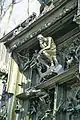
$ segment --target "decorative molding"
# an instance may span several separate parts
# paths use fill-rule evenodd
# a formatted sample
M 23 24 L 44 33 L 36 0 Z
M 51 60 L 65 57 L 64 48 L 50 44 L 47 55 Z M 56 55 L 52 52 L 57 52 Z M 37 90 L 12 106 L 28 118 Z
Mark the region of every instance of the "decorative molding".
M 69 17 L 71 17 L 71 14 L 70 13 L 74 14 L 75 11 L 76 13 L 77 2 L 73 1 L 75 0 L 68 1 L 66 0 L 61 2 L 59 6 L 51 10 L 46 14 L 41 16 L 34 21 L 30 26 L 26 28 L 17 35 L 18 36 L 13 37 L 12 35 L 11 35 L 14 30 L 3 38 L 2 37 L 1 41 L 4 42 L 7 47 L 9 47 L 10 50 L 16 49 L 18 46 L 22 46 L 22 44 L 28 41 L 29 41 L 35 37 L 37 36 L 35 35 L 37 35 L 42 32 L 42 33 L 46 31 L 46 30 L 50 31 L 48 30 L 52 25 L 55 30 L 54 23 L 55 25 L 57 21 L 57 26 L 58 24 L 60 29 L 60 24 L 63 24 L 59 22 L 64 20 L 60 20 L 62 19 L 66 19 L 67 20 L 66 16 L 68 15 L 68 18 L 69 20 Z M 22 37 L 22 35 L 24 36 L 26 37 Z M 18 39 L 20 36 L 20 40 Z M 65 5 L 65 7 L 62 6 Z M 67 14 L 70 14 L 70 16 L 69 15 Z M 46 18 L 46 23 L 45 21 Z M 54 29 L 53 31 L 55 31 Z M 9 35 L 9 39 L 8 37 Z M 12 36 L 12 38 L 10 37 Z

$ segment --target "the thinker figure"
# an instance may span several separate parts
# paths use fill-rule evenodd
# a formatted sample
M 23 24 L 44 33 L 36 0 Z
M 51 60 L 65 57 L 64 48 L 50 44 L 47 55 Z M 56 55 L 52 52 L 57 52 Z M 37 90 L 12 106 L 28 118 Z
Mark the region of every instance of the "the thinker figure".
M 47 59 L 48 57 L 48 59 L 50 62 L 51 66 L 53 66 L 53 67 L 58 65 L 58 62 L 56 56 L 56 46 L 52 38 L 53 37 L 45 37 L 41 34 L 40 33 L 37 37 L 37 38 L 39 41 L 41 49 L 39 52 L 39 55 L 43 54 Z

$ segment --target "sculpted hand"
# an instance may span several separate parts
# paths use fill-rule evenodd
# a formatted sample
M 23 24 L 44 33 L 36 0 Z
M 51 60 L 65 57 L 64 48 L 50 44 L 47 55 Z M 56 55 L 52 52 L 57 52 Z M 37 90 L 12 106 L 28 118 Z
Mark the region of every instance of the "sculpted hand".
M 43 51 L 43 49 L 39 51 L 39 54 L 40 56 Z
M 43 51 L 44 50 L 40 50 L 38 54 L 37 59 L 38 59 Z

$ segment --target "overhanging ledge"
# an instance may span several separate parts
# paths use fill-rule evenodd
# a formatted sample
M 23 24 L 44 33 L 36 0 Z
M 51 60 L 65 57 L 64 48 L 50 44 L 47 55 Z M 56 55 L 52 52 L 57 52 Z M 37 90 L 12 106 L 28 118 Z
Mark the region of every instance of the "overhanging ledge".
M 33 23 L 32 23 L 28 26 L 23 29 L 20 33 L 15 36 L 13 36 L 13 33 L 16 28 L 8 34 L 1 39 L 0 41 L 5 43 L 5 44 L 7 47 L 8 48 L 12 51 L 18 48 L 18 47 L 23 45 L 24 44 L 26 43 L 24 42 L 30 41 L 32 38 L 34 41 L 34 37 L 35 38 L 37 34 L 42 33 L 45 35 L 46 35 L 46 33 L 51 31 L 54 35 L 54 32 L 58 31 L 60 29 L 61 25 L 61 24 L 65 24 L 60 22 L 62 21 L 66 21 L 64 20 L 68 21 L 68 20 L 73 18 L 74 14 L 76 14 L 77 8 L 77 0 L 75 3 L 75 0 L 65 0 L 61 2 L 60 3 L 60 4 L 49 11 L 43 15 L 42 15 L 34 20 Z M 64 17 L 66 16 L 68 15 L 68 16 L 68 17 Z M 71 15 L 69 16 L 68 13 L 69 14 Z M 65 20 L 62 19 L 64 18 Z M 64 7 L 65 5 L 65 9 Z
M 49 88 L 47 89 L 51 88 L 49 89 L 54 88 L 55 88 L 55 85 L 58 84 L 62 84 L 67 82 L 71 80 L 76 77 L 76 74 L 79 70 L 79 66 L 77 65 L 65 71 L 61 74 L 51 78 L 51 79 L 48 80 L 36 86 L 35 87 L 35 88 L 40 89 L 44 89 Z
M 70 81 L 75 78 L 76 78 L 76 74 L 77 74 L 79 70 L 78 66 L 79 67 L 77 64 L 76 66 L 74 66 L 71 68 L 65 71 L 61 74 L 51 78 L 51 79 L 48 80 L 34 87 L 37 89 L 47 89 L 47 90 L 55 88 L 56 84 L 60 85 Z M 22 93 L 16 96 L 18 98 L 22 100 L 28 100 L 29 98 L 26 92 Z M 31 96 L 32 99 L 34 96 Z

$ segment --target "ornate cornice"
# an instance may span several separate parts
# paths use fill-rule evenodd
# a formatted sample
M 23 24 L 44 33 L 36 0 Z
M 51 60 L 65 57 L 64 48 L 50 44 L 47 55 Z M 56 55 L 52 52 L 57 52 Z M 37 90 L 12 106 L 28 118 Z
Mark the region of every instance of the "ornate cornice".
M 77 5 L 77 0 L 75 3 L 75 0 L 66 0 L 61 2 L 59 1 L 60 4 L 57 5 L 52 9 L 43 14 L 42 14 L 38 17 L 36 18 L 25 27 L 24 28 L 24 29 L 15 36 L 13 36 L 13 33 L 15 29 L 16 31 L 16 28 L 12 31 L 1 39 L 0 41 L 5 43 L 6 47 L 7 47 L 12 51 L 18 48 L 20 47 L 20 51 L 23 47 L 22 47 L 19 46 L 24 46 L 23 43 L 24 45 L 27 41 L 27 47 L 30 44 L 34 43 L 35 41 L 36 43 L 36 37 L 39 33 L 43 33 L 46 37 L 46 33 L 54 32 L 53 33 L 53 34 L 59 30 L 61 26 L 63 26 L 69 19 L 74 20 L 72 19 L 74 16 L 75 13 L 76 15 Z

